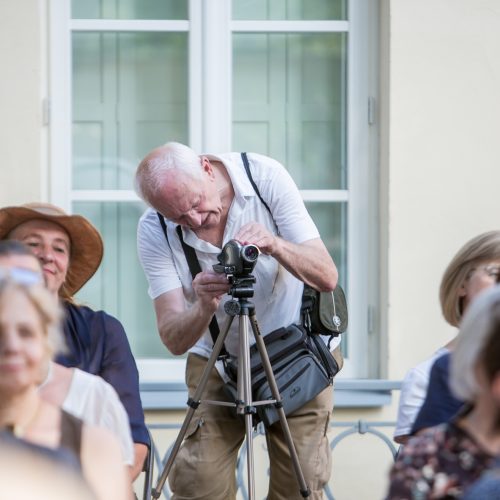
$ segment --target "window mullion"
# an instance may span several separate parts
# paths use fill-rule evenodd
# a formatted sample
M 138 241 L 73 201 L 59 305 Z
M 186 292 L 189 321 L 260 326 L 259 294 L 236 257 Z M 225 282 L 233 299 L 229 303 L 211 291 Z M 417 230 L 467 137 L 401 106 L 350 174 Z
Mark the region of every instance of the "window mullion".
M 51 130 L 49 142 L 50 160 L 50 201 L 68 211 L 71 211 L 71 199 L 70 192 L 72 184 L 71 162 L 71 82 L 70 76 L 71 68 L 71 41 L 70 18 L 70 2 L 51 0 L 49 7 L 50 23 L 51 27 L 50 34 L 50 84 L 49 88 L 50 98 L 50 116 Z
M 202 116 L 203 130 L 202 151 L 220 152 L 227 151 L 231 149 L 232 101 L 231 79 L 232 61 L 231 54 L 232 50 L 230 25 L 231 11 L 231 0 L 203 0 L 203 28 L 202 32 L 203 44 L 203 111 Z

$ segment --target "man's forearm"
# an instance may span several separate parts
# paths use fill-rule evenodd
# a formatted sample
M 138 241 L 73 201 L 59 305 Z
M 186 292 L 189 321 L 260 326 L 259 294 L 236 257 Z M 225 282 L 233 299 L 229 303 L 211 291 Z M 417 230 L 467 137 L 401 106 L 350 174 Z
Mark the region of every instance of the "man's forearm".
M 177 355 L 183 354 L 196 343 L 206 330 L 214 313 L 208 306 L 203 307 L 202 303 L 198 301 L 191 307 L 181 312 L 177 312 L 167 317 L 159 329 L 160 336 L 163 342 L 172 354 Z
M 295 244 L 287 241 L 277 236 L 276 249 L 272 255 L 283 266 L 298 279 L 306 283 L 319 291 L 331 291 L 336 287 L 338 276 L 336 267 L 332 259 L 321 240 L 312 240 L 303 244 Z

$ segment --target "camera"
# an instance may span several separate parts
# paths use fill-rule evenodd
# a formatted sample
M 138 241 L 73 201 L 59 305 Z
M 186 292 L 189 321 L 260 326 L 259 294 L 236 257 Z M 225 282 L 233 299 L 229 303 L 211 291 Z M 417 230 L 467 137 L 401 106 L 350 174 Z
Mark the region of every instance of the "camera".
M 244 245 L 235 240 L 229 240 L 224 246 L 221 252 L 217 257 L 219 264 L 213 265 L 214 272 L 223 273 L 227 275 L 244 276 L 250 274 L 254 268 L 260 252 L 258 247 L 252 244 Z

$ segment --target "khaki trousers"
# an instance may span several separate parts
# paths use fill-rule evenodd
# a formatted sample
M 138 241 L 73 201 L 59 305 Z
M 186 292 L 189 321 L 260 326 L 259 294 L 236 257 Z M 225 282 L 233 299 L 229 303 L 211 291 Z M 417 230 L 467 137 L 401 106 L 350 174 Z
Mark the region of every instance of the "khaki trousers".
M 169 483 L 175 500 L 231 500 L 235 498 L 237 486 L 235 476 L 236 463 L 239 449 L 245 437 L 244 419 L 235 417 L 233 408 L 202 403 L 195 412 L 186 433 L 185 439 L 175 459 L 169 477 Z M 328 387 L 314 399 L 291 415 L 287 419 L 305 479 L 311 491 L 310 499 L 323 499 L 322 491 L 331 474 L 331 455 L 327 434 L 333 403 L 333 387 Z M 302 499 L 279 421 L 266 430 L 266 435 L 270 464 L 269 500 L 281 500 Z M 207 362 L 205 358 L 190 353 L 187 360 L 186 379 L 190 396 L 193 396 Z M 215 368 L 210 375 L 202 399 L 207 400 L 227 400 L 223 387 L 223 382 Z

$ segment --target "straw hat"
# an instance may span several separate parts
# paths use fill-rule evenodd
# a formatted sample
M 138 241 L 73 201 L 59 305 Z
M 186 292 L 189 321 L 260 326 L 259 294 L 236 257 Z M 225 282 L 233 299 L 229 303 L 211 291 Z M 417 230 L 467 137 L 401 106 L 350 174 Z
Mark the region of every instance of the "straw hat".
M 69 266 L 64 287 L 67 293 L 72 296 L 92 277 L 99 267 L 103 254 L 103 243 L 100 235 L 96 228 L 85 218 L 79 215 L 68 215 L 59 207 L 46 203 L 30 203 L 25 205 L 0 208 L 0 240 L 7 238 L 10 232 L 21 224 L 33 220 L 45 220 L 56 224 L 63 228 L 69 236 L 71 244 L 71 248 Z

